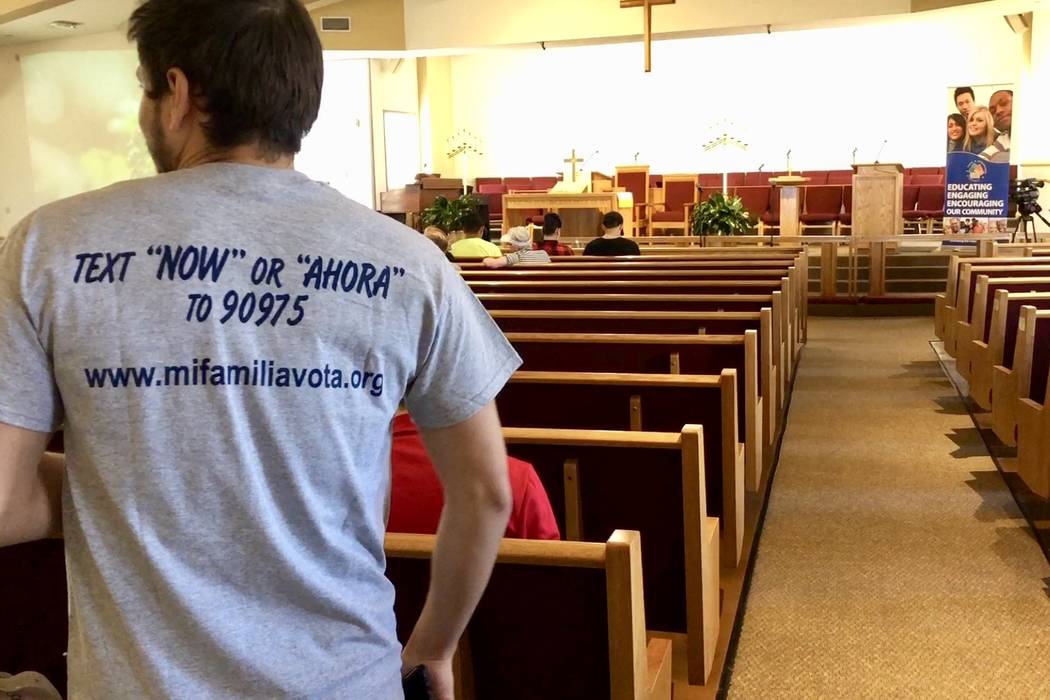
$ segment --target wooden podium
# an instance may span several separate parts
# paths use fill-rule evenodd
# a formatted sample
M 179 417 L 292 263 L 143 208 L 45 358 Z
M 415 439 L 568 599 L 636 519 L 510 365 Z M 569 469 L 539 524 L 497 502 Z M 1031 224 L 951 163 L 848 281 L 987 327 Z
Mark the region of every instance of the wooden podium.
M 779 190 L 780 204 L 780 238 L 800 236 L 800 186 L 808 182 L 809 178 L 789 174 L 772 178 L 768 182 Z
M 853 186 L 852 219 L 851 233 L 855 239 L 880 238 L 903 235 L 903 166 L 895 163 L 877 164 L 854 166 Z

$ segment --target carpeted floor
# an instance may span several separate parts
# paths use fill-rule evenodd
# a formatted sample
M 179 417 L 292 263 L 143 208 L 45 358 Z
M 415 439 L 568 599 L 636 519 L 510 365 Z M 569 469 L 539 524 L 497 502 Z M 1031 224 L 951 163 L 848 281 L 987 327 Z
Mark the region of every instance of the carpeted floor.
M 929 343 L 933 336 L 931 318 L 811 318 L 809 338 L 795 386 L 787 430 L 759 548 L 729 688 L 730 699 L 773 698 L 1050 698 L 1050 567 L 1031 535 L 952 385 L 946 379 Z

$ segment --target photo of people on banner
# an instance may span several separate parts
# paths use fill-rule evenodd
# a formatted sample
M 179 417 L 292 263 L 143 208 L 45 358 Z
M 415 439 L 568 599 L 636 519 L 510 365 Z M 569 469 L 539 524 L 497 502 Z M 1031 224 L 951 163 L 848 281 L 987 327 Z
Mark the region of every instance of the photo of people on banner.
M 949 87 L 949 114 L 947 118 L 947 155 L 944 232 L 949 233 L 992 234 L 1007 232 L 1008 202 L 1013 104 L 1015 97 L 1014 85 L 991 85 Z

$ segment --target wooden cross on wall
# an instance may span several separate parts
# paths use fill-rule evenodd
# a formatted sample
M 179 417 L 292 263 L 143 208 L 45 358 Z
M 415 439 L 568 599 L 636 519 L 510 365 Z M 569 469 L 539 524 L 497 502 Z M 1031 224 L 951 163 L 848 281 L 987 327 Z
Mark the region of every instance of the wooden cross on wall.
M 652 31 L 652 7 L 660 5 L 671 5 L 676 3 L 676 0 L 620 0 L 620 9 L 643 7 L 644 25 L 645 68 L 645 72 L 651 72 L 651 53 Z
M 574 182 L 577 180 L 577 165 L 583 162 L 583 159 L 576 158 L 576 153 L 575 149 L 572 149 L 572 153 L 570 158 L 563 161 L 568 164 L 571 163 L 571 167 L 572 177 L 571 181 Z

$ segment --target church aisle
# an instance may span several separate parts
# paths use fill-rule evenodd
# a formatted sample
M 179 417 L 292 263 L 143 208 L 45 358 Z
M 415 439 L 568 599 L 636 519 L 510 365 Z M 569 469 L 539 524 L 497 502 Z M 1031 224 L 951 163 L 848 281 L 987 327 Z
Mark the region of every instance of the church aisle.
M 758 554 L 729 689 L 729 698 L 1045 698 L 1050 696 L 1050 569 L 951 384 L 944 375 L 929 344 L 932 335 L 930 318 L 811 318 L 808 343 L 797 378 L 785 439 Z

